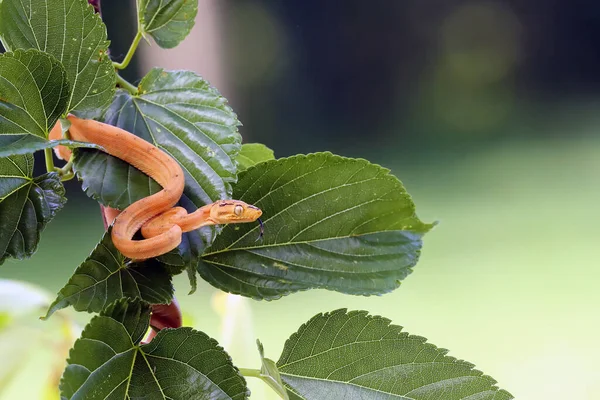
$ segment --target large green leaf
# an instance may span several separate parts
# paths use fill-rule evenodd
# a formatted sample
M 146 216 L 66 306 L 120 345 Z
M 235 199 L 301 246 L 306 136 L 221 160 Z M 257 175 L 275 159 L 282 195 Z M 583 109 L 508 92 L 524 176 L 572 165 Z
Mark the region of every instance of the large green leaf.
M 59 309 L 72 305 L 77 311 L 100 312 L 108 305 L 122 298 L 134 298 L 138 297 L 151 304 L 169 304 L 173 297 L 173 289 L 170 275 L 162 264 L 154 260 L 149 260 L 142 263 L 127 263 L 125 257 L 114 247 L 109 230 L 104 235 L 101 241 L 92 252 L 90 256 L 78 267 L 69 281 L 60 291 L 57 298 L 51 305 L 47 313 L 46 318 Z
M 66 70 L 71 89 L 67 111 L 78 111 L 79 116 L 98 117 L 114 95 L 116 75 L 110 59 L 107 54 L 108 44 L 105 25 L 86 0 L 64 0 L 60 1 L 40 0 L 3 0 L 0 6 L 0 34 L 4 47 L 10 50 L 34 48 L 52 54 L 62 63 Z
M 258 163 L 265 161 L 274 160 L 274 151 L 262 144 L 258 143 L 247 143 L 243 144 L 240 152 L 237 157 L 238 167 L 238 172 L 246 169 Z
M 199 270 L 202 277 L 223 290 L 257 298 L 275 298 L 294 291 L 310 288 L 323 288 L 351 294 L 371 295 L 388 292 L 398 287 L 400 280 L 408 275 L 419 258 L 423 235 L 433 226 L 422 222 L 416 217 L 414 204 L 399 180 L 390 174 L 388 170 L 360 159 L 350 159 L 327 153 L 317 153 L 306 156 L 302 155 L 260 163 L 241 173 L 232 197 L 255 205 L 263 210 L 265 237 L 257 241 L 259 224 L 239 224 L 227 226 L 204 253 Z
M 277 365 L 281 378 L 289 390 L 291 399 L 320 400 L 325 392 L 329 398 L 374 400 L 387 399 L 420 400 L 438 399 L 451 400 L 508 400 L 513 398 L 509 393 L 496 387 L 496 381 L 474 369 L 472 364 L 446 355 L 448 351 L 427 343 L 425 338 L 402 332 L 402 327 L 390 324 L 390 320 L 376 316 L 370 316 L 364 311 L 347 312 L 343 309 L 315 316 L 288 339 Z
M 0 55 L 0 158 L 15 154 L 26 154 L 52 145 L 47 139 L 49 131 L 54 125 L 60 116 L 66 109 L 69 96 L 69 86 L 66 73 L 60 62 L 50 55 L 35 50 L 17 51 Z
M 148 328 L 150 313 L 149 307 L 139 302 L 119 301 L 91 320 L 71 350 L 68 365 L 63 375 L 60 386 L 62 399 L 168 399 L 179 400 L 196 399 L 200 400 L 245 399 L 249 396 L 245 380 L 232 364 L 229 356 L 216 342 L 205 334 L 189 328 L 163 329 L 149 344 L 139 345 Z
M 105 116 L 105 122 L 129 131 L 155 145 L 176 159 L 183 167 L 186 177 L 185 194 L 197 207 L 231 195 L 231 183 L 236 182 L 236 166 L 235 159 L 240 149 L 241 138 L 237 130 L 239 122 L 224 98 L 202 78 L 190 71 L 179 71 L 169 72 L 156 68 L 143 78 L 139 85 L 140 95 L 134 96 L 120 89 Z M 87 193 L 104 204 L 116 208 L 123 208 L 135 201 L 161 189 L 148 176 L 112 156 L 94 151 L 83 151 L 75 165 Z
M 142 32 L 151 35 L 159 46 L 163 48 L 172 48 L 177 46 L 189 33 L 194 25 L 195 20 L 198 9 L 198 0 L 139 0 L 138 15 L 140 25 Z
M 36 251 L 41 233 L 47 224 L 64 205 L 66 201 L 64 188 L 57 174 L 52 172 L 32 179 L 33 169 L 33 155 L 28 154 L 0 158 L 0 265 L 9 257 L 20 259 L 29 257 Z

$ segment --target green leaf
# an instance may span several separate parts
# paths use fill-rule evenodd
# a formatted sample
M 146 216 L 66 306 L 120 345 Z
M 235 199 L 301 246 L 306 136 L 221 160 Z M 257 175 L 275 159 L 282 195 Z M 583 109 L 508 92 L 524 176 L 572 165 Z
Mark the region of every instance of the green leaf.
M 137 301 L 131 302 L 119 301 L 91 320 L 71 350 L 68 365 L 63 375 L 60 386 L 62 399 L 84 399 L 88 400 L 114 398 L 175 399 L 204 399 L 208 400 L 233 399 L 246 399 L 249 395 L 244 378 L 232 364 L 229 356 L 216 342 L 205 334 L 189 328 L 162 329 L 149 344 L 139 345 L 148 327 L 151 308 Z
M 54 125 L 66 108 L 69 96 L 69 86 L 66 73 L 62 65 L 54 57 L 36 50 L 18 50 L 12 53 L 5 53 L 0 55 L 0 158 L 15 154 L 23 154 L 53 146 L 47 139 L 49 131 Z
M 74 169 L 82 183 L 82 187 L 87 195 L 105 205 L 122 210 L 132 203 L 143 198 L 158 192 L 162 189 L 158 183 L 133 166 L 118 158 L 109 155 L 102 151 L 86 149 L 76 149 L 75 156 Z
M 252 166 L 258 163 L 265 161 L 273 160 L 275 158 L 273 150 L 260 143 L 248 143 L 242 145 L 241 150 L 237 157 L 236 161 L 238 162 L 238 172 L 247 169 Z
M 0 36 L 6 49 L 36 49 L 54 55 L 65 68 L 72 89 L 68 101 L 67 111 L 78 111 L 78 115 L 90 118 L 99 116 L 114 95 L 116 76 L 112 63 L 107 54 L 108 44 L 105 25 L 86 0 L 65 0 L 61 1 L 37 0 L 24 1 L 18 0 L 4 0 L 0 5 Z
M 312 286 L 297 283 L 293 283 L 287 280 L 279 279 L 275 279 L 263 276 L 259 273 L 252 273 L 245 271 L 220 266 L 212 265 L 206 262 L 200 262 L 197 267 L 199 273 L 202 278 L 215 287 L 230 293 L 239 294 L 256 299 L 263 299 L 270 300 L 277 299 L 285 295 L 304 290 L 308 290 Z
M 434 225 L 421 222 L 416 216 L 413 202 L 399 180 L 390 174 L 388 170 L 360 159 L 350 159 L 326 153 L 317 153 L 306 156 L 302 155 L 260 163 L 241 173 L 232 197 L 255 205 L 263 210 L 265 232 L 263 240 L 257 241 L 259 224 L 242 224 L 228 225 L 205 252 L 198 270 L 203 278 L 223 290 L 256 298 L 271 299 L 299 290 L 311 288 L 324 288 L 350 294 L 372 295 L 388 292 L 398 287 L 399 281 L 409 274 L 419 258 L 423 235 Z
M 190 284 L 190 290 L 188 294 L 194 294 L 197 289 L 197 271 L 195 266 L 190 263 L 186 266 L 186 270 Z
M 138 15 L 139 22 L 142 32 L 151 35 L 159 46 L 163 48 L 172 48 L 177 46 L 189 33 L 194 25 L 198 9 L 198 0 L 140 0 L 139 4 Z
M 277 365 L 283 382 L 294 395 L 289 397 L 296 399 L 323 399 L 323 393 L 328 393 L 329 397 L 339 399 L 361 399 L 366 400 L 393 399 L 416 400 L 436 399 L 453 400 L 465 399 L 492 400 L 507 400 L 513 398 L 509 393 L 494 386 L 496 381 L 474 369 L 472 364 L 446 355 L 448 351 L 427 343 L 425 338 L 402 332 L 402 327 L 390 324 L 390 320 L 377 316 L 369 316 L 366 311 L 347 311 L 343 309 L 315 316 L 288 339 Z
M 186 177 L 185 195 L 198 207 L 231 196 L 231 183 L 235 182 L 237 169 L 235 159 L 240 149 L 241 138 L 237 130 L 239 122 L 224 98 L 202 78 L 189 71 L 168 72 L 155 67 L 140 83 L 140 95 L 134 96 L 122 90 L 118 91 L 114 101 L 106 112 L 105 122 L 129 131 L 155 145 L 176 159 L 183 167 Z M 107 154 L 90 151 L 82 151 L 75 164 L 87 194 L 108 206 L 121 209 L 137 200 L 159 191 L 160 187 L 142 172 Z
M 57 174 L 52 172 L 32 179 L 33 169 L 33 156 L 29 154 L 0 158 L 0 265 L 9 257 L 20 259 L 28 258 L 36 251 L 40 236 L 46 225 L 64 205 L 66 201 L 64 188 Z
M 127 263 L 125 257 L 115 248 L 110 235 L 110 227 L 100 242 L 85 261 L 78 267 L 69 281 L 60 291 L 56 299 L 51 305 L 45 317 L 47 318 L 56 311 L 71 305 L 78 311 L 99 312 L 108 305 L 122 298 L 139 298 L 151 304 L 167 304 L 171 302 L 174 292 L 171 280 L 171 276 L 162 264 L 154 260 L 148 260 L 138 263 Z

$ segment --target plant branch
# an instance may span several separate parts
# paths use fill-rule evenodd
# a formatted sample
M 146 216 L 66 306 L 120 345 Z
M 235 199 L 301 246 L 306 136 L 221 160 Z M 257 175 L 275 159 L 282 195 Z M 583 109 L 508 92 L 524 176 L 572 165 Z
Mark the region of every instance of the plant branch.
M 128 51 L 125 57 L 121 63 L 113 62 L 113 66 L 117 69 L 124 69 L 127 67 L 131 60 L 138 46 L 140 41 L 142 38 L 142 33 L 138 25 L 138 30 Z
M 133 95 L 137 94 L 138 90 L 138 88 L 126 80 L 118 74 L 117 75 L 117 84 L 122 88 L 126 90 L 132 94 Z
M 260 379 L 264 379 L 263 378 L 261 375 L 261 371 L 258 369 L 242 368 L 238 368 L 240 373 L 241 374 L 246 377 L 252 377 Z
M 267 375 L 263 374 L 261 370 L 256 369 L 242 368 L 238 368 L 240 374 L 246 377 L 251 377 L 260 379 L 272 389 L 280 398 L 288 400 L 289 398 L 286 393 L 286 389 L 282 386 L 281 387 L 281 382 L 277 383 L 273 378 Z
M 55 168 L 55 169 L 59 174 L 61 178 L 61 181 L 66 181 L 72 179 L 75 175 L 75 174 L 72 168 L 73 167 L 74 159 L 74 154 L 72 153 L 70 158 L 68 162 L 61 168 Z
M 45 157 L 45 161 L 47 172 L 54 172 L 55 168 L 53 158 L 53 152 L 52 148 L 45 148 L 44 151 Z

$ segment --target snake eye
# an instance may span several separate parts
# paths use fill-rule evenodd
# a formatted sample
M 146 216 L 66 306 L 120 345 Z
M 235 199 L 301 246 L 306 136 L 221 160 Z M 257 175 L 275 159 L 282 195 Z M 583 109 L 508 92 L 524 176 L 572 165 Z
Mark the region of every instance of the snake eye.
M 239 205 L 236 205 L 234 208 L 234 214 L 237 216 L 241 216 L 241 215 L 243 211 L 243 206 Z

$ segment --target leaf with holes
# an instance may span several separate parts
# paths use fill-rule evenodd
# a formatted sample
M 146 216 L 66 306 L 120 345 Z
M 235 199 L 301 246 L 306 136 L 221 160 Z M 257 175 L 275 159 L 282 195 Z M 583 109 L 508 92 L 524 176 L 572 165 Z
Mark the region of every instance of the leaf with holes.
M 363 160 L 346 158 L 327 153 L 317 153 L 306 156 L 302 155 L 260 163 L 241 173 L 232 197 L 255 205 L 263 210 L 265 233 L 263 239 L 257 241 L 259 226 L 255 224 L 237 224 L 227 226 L 205 252 L 198 270 L 203 278 L 223 290 L 260 299 L 273 299 L 294 291 L 312 288 L 323 288 L 350 294 L 370 295 L 388 292 L 398 287 L 400 281 L 408 275 L 418 259 L 422 243 L 422 236 L 433 227 L 417 219 L 413 202 L 399 180 L 386 169 Z
M 27 154 L 0 158 L 0 265 L 9 257 L 20 259 L 28 258 L 36 251 L 42 231 L 66 202 L 64 187 L 56 173 L 51 173 L 33 178 L 33 155 Z
M 139 0 L 138 17 L 142 32 L 151 35 L 159 46 L 163 48 L 172 48 L 177 46 L 189 33 L 193 27 L 198 9 L 198 0 Z
M 60 384 L 61 396 L 65 399 L 103 399 L 112 398 L 149 399 L 160 398 L 181 399 L 242 400 L 250 396 L 244 379 L 232 364 L 229 355 L 212 339 L 205 334 L 190 328 L 162 329 L 149 344 L 139 345 L 149 326 L 150 307 L 137 301 L 122 300 L 112 305 L 90 321 L 70 352 L 68 363 Z
M 238 167 L 238 173 L 258 163 L 265 161 L 273 160 L 275 158 L 273 150 L 260 143 L 246 143 L 248 144 L 243 144 L 240 152 L 237 157 Z
M 315 316 L 288 339 L 277 365 L 282 380 L 289 390 L 291 399 L 320 400 L 326 392 L 329 398 L 374 400 L 387 399 L 422 400 L 434 399 L 455 400 L 477 399 L 482 400 L 508 400 L 513 398 L 509 393 L 496 387 L 496 381 L 474 369 L 472 364 L 446 355 L 447 351 L 426 342 L 425 338 L 402 332 L 402 327 L 390 324 L 388 319 L 377 316 L 369 316 L 366 311 L 347 311 L 343 309 Z
M 108 305 L 122 298 L 139 298 L 151 304 L 167 304 L 171 302 L 174 293 L 171 281 L 171 276 L 163 265 L 155 260 L 148 260 L 138 263 L 128 263 L 126 259 L 113 245 L 109 229 L 104 235 L 101 241 L 92 252 L 90 256 L 78 267 L 69 281 L 60 291 L 55 301 L 51 304 L 45 317 L 47 318 L 56 311 L 71 305 L 78 311 L 99 312 Z
M 9 50 L 33 48 L 53 55 L 60 61 L 66 70 L 67 78 L 71 85 L 71 91 L 67 103 L 67 111 L 77 111 L 78 115 L 88 118 L 98 117 L 114 95 L 116 80 L 116 74 L 111 61 L 107 54 L 108 44 L 106 27 L 91 5 L 86 0 L 67 0 L 56 2 L 45 0 L 3 0 L 0 5 L 0 37 L 5 48 Z

